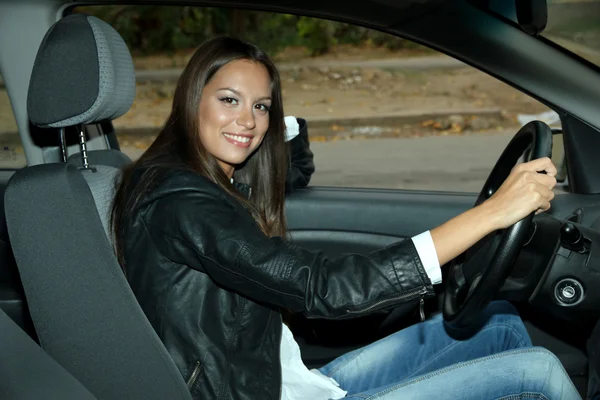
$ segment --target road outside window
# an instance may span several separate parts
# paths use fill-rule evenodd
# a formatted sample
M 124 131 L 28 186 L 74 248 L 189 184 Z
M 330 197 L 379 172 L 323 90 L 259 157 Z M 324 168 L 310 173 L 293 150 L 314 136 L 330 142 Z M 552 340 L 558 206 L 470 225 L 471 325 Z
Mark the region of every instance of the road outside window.
M 475 192 L 479 190 L 504 147 L 525 121 L 539 118 L 560 128 L 555 114 L 544 105 L 504 83 L 460 62 L 412 42 L 361 27 L 318 19 L 271 13 L 209 8 L 142 6 L 105 6 L 101 7 L 79 7 L 77 11 L 91 13 L 111 23 L 126 40 L 133 54 L 137 78 L 137 96 L 131 111 L 114 122 L 123 151 L 137 158 L 153 140 L 169 113 L 177 79 L 195 47 L 207 38 L 220 34 L 231 34 L 245 38 L 267 50 L 276 61 L 282 76 L 285 114 L 306 118 L 316 169 L 309 185 Z
M 25 166 L 26 162 L 18 131 L 16 122 L 14 117 L 9 98 L 0 75 L 0 169 L 17 169 Z

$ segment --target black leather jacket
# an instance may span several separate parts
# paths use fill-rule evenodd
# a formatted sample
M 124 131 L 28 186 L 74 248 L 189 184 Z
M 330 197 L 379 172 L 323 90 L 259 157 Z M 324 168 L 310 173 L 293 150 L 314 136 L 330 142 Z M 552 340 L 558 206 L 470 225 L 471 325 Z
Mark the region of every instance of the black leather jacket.
M 286 193 L 290 193 L 295 189 L 305 187 L 309 184 L 312 175 L 315 171 L 314 159 L 314 155 L 310 148 L 308 129 L 308 125 L 306 120 L 301 118 L 296 118 L 299 125 L 299 134 L 289 142 L 290 162 L 286 178 Z
M 308 317 L 338 319 L 355 317 L 433 294 L 433 288 L 424 270 L 411 240 L 405 240 L 375 252 L 366 257 L 354 254 L 328 260 L 324 255 L 300 248 L 281 238 L 266 238 L 249 214 L 236 200 L 210 181 L 191 172 L 173 170 L 147 197 L 127 228 L 124 254 L 126 274 L 135 294 L 147 316 L 170 353 L 196 399 L 220 399 L 267 400 L 280 398 L 281 374 L 279 351 L 282 326 L 280 308 L 305 313 Z

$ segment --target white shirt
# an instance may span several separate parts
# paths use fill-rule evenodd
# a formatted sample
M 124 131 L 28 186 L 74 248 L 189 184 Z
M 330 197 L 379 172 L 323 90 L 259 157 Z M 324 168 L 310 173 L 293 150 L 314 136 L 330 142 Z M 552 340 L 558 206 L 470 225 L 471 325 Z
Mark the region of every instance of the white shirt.
M 282 376 L 282 400 L 318 400 L 341 399 L 345 397 L 347 392 L 343 390 L 335 380 L 324 375 L 315 369 L 309 370 L 302 361 L 299 347 L 288 327 L 283 323 L 280 353 Z M 427 274 L 433 284 L 439 284 L 442 280 L 441 271 L 437 254 L 430 232 L 427 231 L 411 238 Z

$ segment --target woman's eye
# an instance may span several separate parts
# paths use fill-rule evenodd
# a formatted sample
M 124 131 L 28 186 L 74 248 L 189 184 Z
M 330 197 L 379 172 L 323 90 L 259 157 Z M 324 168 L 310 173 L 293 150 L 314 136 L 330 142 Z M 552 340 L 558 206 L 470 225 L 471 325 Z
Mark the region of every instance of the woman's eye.
M 270 107 L 264 104 L 258 104 L 254 107 L 260 111 L 265 112 L 269 112 L 270 108 Z
M 231 97 L 224 97 L 219 100 L 225 103 L 233 105 L 237 104 L 237 100 Z

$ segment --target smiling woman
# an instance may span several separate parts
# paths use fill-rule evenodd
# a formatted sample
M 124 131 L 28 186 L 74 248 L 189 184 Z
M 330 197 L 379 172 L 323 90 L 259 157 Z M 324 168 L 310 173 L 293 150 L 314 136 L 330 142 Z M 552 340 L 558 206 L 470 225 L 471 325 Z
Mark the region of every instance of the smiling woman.
M 285 224 L 283 216 L 285 185 L 285 173 L 288 163 L 282 100 L 278 70 L 266 54 L 256 47 L 225 37 L 209 40 L 196 52 L 181 75 L 176 89 L 171 113 L 158 137 L 137 162 L 125 171 L 122 185 L 116 195 L 113 217 L 116 238 L 121 238 L 124 222 L 129 216 L 129 212 L 137 207 L 141 197 L 158 184 L 167 167 L 191 170 L 210 179 L 247 208 L 265 234 L 284 234 Z M 234 187 L 232 178 L 253 188 L 252 201 L 248 200 Z M 146 170 L 139 184 L 129 194 L 127 184 L 133 177 L 134 171 L 141 168 Z M 117 239 L 117 250 L 119 258 L 124 257 L 121 244 Z
M 139 302 L 165 344 L 195 398 L 278 399 L 284 400 L 362 398 L 365 393 L 387 399 L 429 397 L 443 385 L 449 398 L 465 398 L 462 385 L 450 385 L 463 379 L 478 381 L 478 389 L 469 390 L 472 398 L 495 398 L 532 392 L 552 398 L 574 399 L 578 396 L 557 359 L 545 350 L 533 348 L 522 321 L 510 303 L 496 302 L 481 312 L 477 333 L 471 332 L 459 341 L 449 335 L 439 316 L 336 359 L 317 370 L 307 370 L 291 330 L 282 321 L 282 314 L 289 312 L 330 319 L 356 317 L 434 295 L 433 285 L 443 281 L 440 267 L 491 232 L 509 226 L 535 210 L 549 209 L 556 170 L 547 157 L 519 165 L 490 199 L 432 230 L 364 255 L 349 253 L 333 259 L 288 242 L 283 204 L 287 154 L 279 74 L 268 56 L 254 45 L 223 36 L 201 44 L 183 72 L 175 93 L 172 112 L 160 134 L 141 158 L 125 169 L 113 206 L 112 223 L 118 257 Z M 480 368 L 496 369 L 493 379 L 476 379 Z M 514 363 L 528 366 L 515 377 L 506 373 Z M 426 374 L 438 370 L 437 381 Z
M 269 113 L 271 105 L 271 82 L 268 71 L 262 64 L 245 60 L 236 60 L 225 65 L 219 70 L 204 88 L 199 109 L 200 120 L 199 133 L 200 140 L 207 151 L 215 156 L 228 177 L 232 179 L 236 166 L 241 164 L 260 146 L 269 125 Z M 252 75 L 252 80 L 245 79 Z

